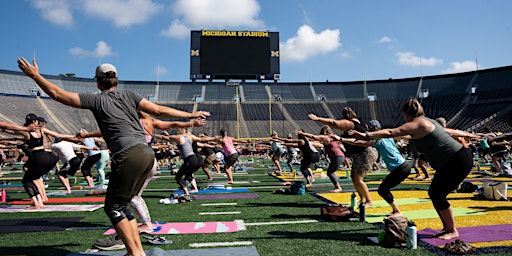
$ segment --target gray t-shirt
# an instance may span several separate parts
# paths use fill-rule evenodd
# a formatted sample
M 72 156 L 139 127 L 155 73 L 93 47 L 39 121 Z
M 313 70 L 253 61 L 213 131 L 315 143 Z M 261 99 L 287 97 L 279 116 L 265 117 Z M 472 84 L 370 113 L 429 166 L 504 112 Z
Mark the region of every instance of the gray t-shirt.
M 108 147 L 113 154 L 120 152 L 132 147 L 137 144 L 146 144 L 143 130 L 139 122 L 139 118 L 137 112 L 137 107 L 143 97 L 136 93 L 129 91 L 113 90 L 115 91 L 104 91 L 98 94 L 86 93 L 79 94 L 80 101 L 82 108 L 91 110 L 97 122 L 102 135 L 106 142 Z

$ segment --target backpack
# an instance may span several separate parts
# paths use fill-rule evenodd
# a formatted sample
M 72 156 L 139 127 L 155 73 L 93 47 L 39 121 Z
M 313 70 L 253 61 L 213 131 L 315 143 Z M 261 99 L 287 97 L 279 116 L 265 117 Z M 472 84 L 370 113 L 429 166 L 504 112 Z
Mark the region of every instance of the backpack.
M 384 218 L 385 231 L 383 240 L 381 242 L 381 246 L 389 248 L 406 248 L 406 243 L 407 235 L 406 230 L 408 223 L 407 217 L 401 216 L 396 216 L 394 217 L 390 217 Z
M 291 185 L 290 190 L 291 194 L 296 195 L 305 195 L 306 193 L 306 187 L 304 183 L 305 182 L 300 181 L 296 181 Z
M 491 182 L 484 183 L 483 189 L 485 198 L 492 200 L 508 200 L 507 193 L 508 188 L 508 184 L 507 182 L 495 181 L 489 181 Z
M 473 184 L 474 183 L 468 182 L 463 182 L 460 186 L 457 192 L 462 193 L 471 193 L 475 192 L 478 188 L 478 186 Z
M 510 162 L 504 161 L 500 164 L 501 174 L 502 175 L 508 177 L 512 177 L 512 163 Z
M 356 215 L 354 208 L 350 206 L 334 205 L 329 205 L 321 207 L 321 218 L 326 221 L 331 221 L 335 222 L 340 221 L 349 221 L 351 217 L 353 219 Z

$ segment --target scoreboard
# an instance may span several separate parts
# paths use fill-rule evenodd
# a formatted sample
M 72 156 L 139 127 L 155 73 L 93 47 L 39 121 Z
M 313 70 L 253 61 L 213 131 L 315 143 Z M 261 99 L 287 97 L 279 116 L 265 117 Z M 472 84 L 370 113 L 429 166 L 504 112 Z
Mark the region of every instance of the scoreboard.
M 198 79 L 204 79 L 208 80 L 219 79 L 227 80 L 232 79 L 255 80 L 280 80 L 279 53 L 279 33 L 266 31 L 239 31 L 217 30 L 201 30 L 199 31 L 191 31 L 190 68 L 190 78 L 194 81 Z

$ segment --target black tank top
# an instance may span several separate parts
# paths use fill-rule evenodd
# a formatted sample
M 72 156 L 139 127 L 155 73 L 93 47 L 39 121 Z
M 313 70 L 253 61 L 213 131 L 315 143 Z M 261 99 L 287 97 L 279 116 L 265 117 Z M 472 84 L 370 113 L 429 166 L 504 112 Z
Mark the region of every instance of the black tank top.
M 40 138 L 36 138 L 32 136 L 32 132 L 29 132 L 29 140 L 26 141 L 26 144 L 29 149 L 32 149 L 38 147 L 43 146 L 43 138 L 42 134 Z
M 348 156 L 359 153 L 365 150 L 365 147 L 351 145 L 347 143 L 345 143 L 344 146 L 346 150 L 345 155 Z M 354 123 L 354 130 L 358 131 L 363 133 L 367 131 L 365 125 L 357 121 L 353 120 L 348 120 Z M 356 138 L 353 136 L 348 135 L 346 131 L 342 133 L 342 135 L 343 138 Z

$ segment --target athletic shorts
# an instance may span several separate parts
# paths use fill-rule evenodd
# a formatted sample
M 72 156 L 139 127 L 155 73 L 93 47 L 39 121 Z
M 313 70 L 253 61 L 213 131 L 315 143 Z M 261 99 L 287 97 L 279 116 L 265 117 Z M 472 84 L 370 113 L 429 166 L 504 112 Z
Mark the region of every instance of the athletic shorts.
M 234 166 L 234 165 L 237 161 L 239 156 L 238 153 L 235 153 L 230 155 L 226 157 L 225 156 L 224 162 L 225 160 L 225 165 L 228 166 Z
M 134 196 L 138 194 L 151 171 L 153 167 L 155 158 L 153 150 L 145 144 L 138 144 L 119 153 L 114 154 L 111 159 L 111 170 L 109 178 L 109 183 L 106 196 L 109 197 L 113 197 L 130 199 Z
M 206 156 L 204 160 L 206 165 L 209 165 L 213 163 L 214 160 L 215 162 L 216 158 L 216 154 L 214 153 L 212 154 L 211 154 L 207 156 Z

